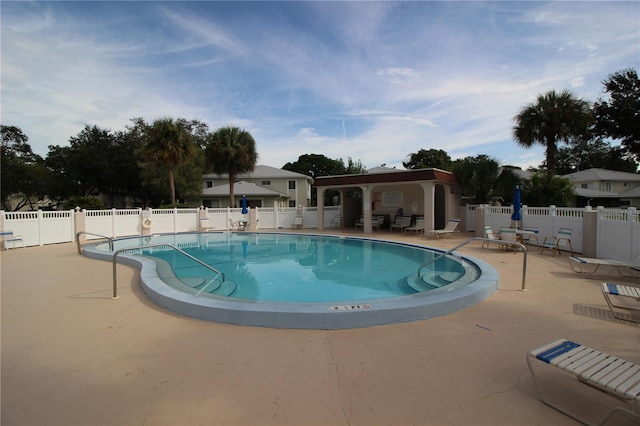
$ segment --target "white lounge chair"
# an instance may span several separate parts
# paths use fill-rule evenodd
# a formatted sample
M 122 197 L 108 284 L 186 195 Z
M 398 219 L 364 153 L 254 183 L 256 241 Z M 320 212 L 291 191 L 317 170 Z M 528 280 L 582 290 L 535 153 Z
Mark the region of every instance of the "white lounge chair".
M 396 230 L 403 231 L 403 230 L 411 225 L 411 216 L 396 216 L 393 224 L 391 224 L 390 229 L 391 231 Z
M 609 259 L 592 258 L 572 256 L 573 257 L 569 257 L 569 264 L 574 272 L 587 275 L 597 275 L 601 266 L 608 270 L 609 275 L 614 272 L 618 272 L 620 276 L 631 278 L 635 276 L 640 276 L 640 265 L 636 264 Z
M 543 392 L 538 379 L 534 373 L 534 362 L 538 360 L 545 364 L 558 368 L 574 376 L 578 381 L 607 394 L 615 397 L 616 404 L 604 416 L 597 424 L 604 424 L 617 414 L 626 416 L 640 422 L 640 386 L 638 379 L 640 372 L 640 365 L 624 360 L 565 339 L 560 339 L 541 347 L 528 352 L 526 359 L 537 392 L 542 402 L 584 424 L 594 424 L 584 420 L 576 414 L 551 401 Z M 597 396 L 604 396 L 599 392 Z M 632 407 L 632 410 L 628 409 L 628 405 Z M 594 401 L 594 405 L 599 405 Z
M 372 219 L 372 228 L 375 229 L 379 229 L 383 228 L 385 220 L 385 217 L 383 216 L 374 216 Z
M 572 230 L 568 228 L 561 228 L 556 236 L 549 236 L 545 237 L 540 247 L 540 255 L 546 250 L 551 250 L 554 257 L 557 250 L 558 255 L 561 255 L 561 247 L 563 246 L 568 247 L 570 252 L 571 256 L 574 256 L 571 243 Z
M 13 231 L 9 230 L 4 231 L 0 231 L 0 237 L 4 246 L 4 249 L 7 250 L 10 248 L 15 248 L 16 243 L 20 243 L 23 248 L 25 247 L 22 235 L 14 235 Z M 11 243 L 11 247 L 9 247 L 9 243 Z
M 602 283 L 601 286 L 603 294 L 607 302 L 614 317 L 618 319 L 636 322 L 640 322 L 640 316 L 634 314 L 640 314 L 640 287 L 631 286 L 606 283 Z M 625 311 L 624 315 L 619 311 Z
M 429 232 L 433 233 L 436 238 L 439 239 L 441 235 L 445 235 L 453 233 L 460 233 L 460 232 L 457 228 L 460 222 L 460 219 L 450 219 L 444 229 L 437 230 L 433 230 L 429 231 Z
M 491 226 L 485 226 L 484 229 L 484 238 L 486 238 L 487 239 L 482 242 L 482 247 L 483 249 L 486 245 L 487 247 L 493 242 L 498 243 L 499 245 L 499 240 L 498 238 L 493 231 Z
M 417 217 L 414 225 L 404 228 L 405 233 L 406 232 L 413 232 L 415 231 L 417 233 L 421 231 L 424 231 L 425 227 L 425 221 L 424 217 Z

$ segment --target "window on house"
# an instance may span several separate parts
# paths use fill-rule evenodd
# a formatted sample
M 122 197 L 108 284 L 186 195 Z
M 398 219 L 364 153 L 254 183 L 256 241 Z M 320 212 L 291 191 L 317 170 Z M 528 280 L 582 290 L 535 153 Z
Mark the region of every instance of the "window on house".
M 289 207 L 296 207 L 296 200 L 289 200 Z
M 271 185 L 271 181 L 269 180 L 262 180 L 261 183 L 262 186 L 267 186 Z
M 582 185 L 581 183 L 581 188 L 586 189 L 588 189 L 588 184 L 584 183 Z
M 213 181 L 209 180 L 205 181 L 205 187 L 208 188 L 212 188 L 213 186 Z
M 288 189 L 296 189 L 296 181 L 294 180 L 289 180 L 288 183 Z M 295 203 L 294 204 L 295 206 Z
M 605 192 L 611 192 L 612 190 L 612 183 L 610 182 L 605 182 L 604 184 Z

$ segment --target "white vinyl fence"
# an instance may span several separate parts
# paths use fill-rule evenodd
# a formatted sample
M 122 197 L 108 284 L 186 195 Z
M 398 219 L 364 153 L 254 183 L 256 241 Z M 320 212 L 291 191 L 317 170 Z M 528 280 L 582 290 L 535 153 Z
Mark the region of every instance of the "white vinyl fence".
M 611 259 L 640 264 L 640 213 L 636 208 L 620 209 L 612 209 L 601 207 L 594 210 L 590 207 L 581 208 L 539 207 L 533 207 L 523 206 L 521 210 L 522 219 L 520 224 L 521 228 L 537 228 L 539 232 L 539 243 L 543 240 L 545 236 L 556 236 L 560 228 L 570 228 L 573 233 L 571 239 L 573 250 L 578 253 L 582 253 L 584 240 L 591 238 L 595 239 L 595 257 Z M 485 206 L 466 206 L 466 231 L 475 231 L 477 236 L 482 234 L 482 229 L 478 229 L 478 210 L 482 211 L 483 226 L 491 226 L 495 233 L 501 228 L 511 226 L 512 206 Z M 588 214 L 597 214 L 595 232 L 591 232 L 589 228 L 585 226 L 584 217 Z
M 131 209 L 10 212 L 0 211 L 0 229 L 13 231 L 14 235 L 22 235 L 26 247 L 74 241 L 78 230 L 89 233 L 87 239 L 99 238 L 95 234 L 112 238 L 142 235 L 146 224 L 151 223 L 149 231 L 155 234 L 194 232 L 201 230 L 201 219 L 206 218 L 207 228 L 222 231 L 231 229 L 231 224 L 247 217 L 239 208 L 227 208 L 205 209 L 190 208 L 186 209 Z M 572 241 L 574 251 L 580 254 L 583 250 L 583 239 L 595 238 L 596 256 L 640 264 L 640 212 L 634 208 L 624 209 L 606 209 L 599 206 L 595 212 L 589 208 L 529 207 L 523 205 L 521 227 L 538 227 L 540 241 L 546 236 L 556 235 L 560 228 L 569 228 L 573 230 Z M 478 218 L 481 213 L 482 226 L 489 225 L 496 231 L 511 224 L 511 207 L 501 206 L 466 206 L 465 226 L 467 231 L 481 232 L 478 228 Z M 255 213 L 257 229 L 294 229 L 298 208 L 256 208 Z M 302 208 L 302 229 L 317 229 L 317 207 Z M 330 228 L 333 219 L 340 214 L 339 206 L 324 207 L 324 228 Z M 586 214 L 597 215 L 595 228 L 592 232 L 583 219 Z

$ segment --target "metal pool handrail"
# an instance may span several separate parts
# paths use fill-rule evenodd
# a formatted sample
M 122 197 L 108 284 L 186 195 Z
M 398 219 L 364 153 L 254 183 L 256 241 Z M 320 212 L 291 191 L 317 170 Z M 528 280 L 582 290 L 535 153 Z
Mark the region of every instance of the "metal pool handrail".
M 114 238 L 103 235 L 84 231 L 81 231 L 76 233 L 76 238 L 78 254 L 82 255 L 81 248 L 79 237 L 81 235 L 90 235 L 95 236 L 106 239 L 109 241 L 109 247 L 110 251 L 113 251 L 113 244 Z
M 114 251 L 112 265 L 113 263 L 113 299 L 117 298 L 117 276 L 116 269 L 117 263 L 116 261 L 117 257 L 121 252 L 138 250 L 142 249 L 158 247 L 169 247 L 178 252 L 193 260 L 197 263 L 218 274 L 207 284 L 208 285 L 219 277 L 222 276 L 222 282 L 225 282 L 225 277 L 224 273 L 205 263 L 193 256 L 173 245 L 168 243 L 158 243 L 154 244 L 118 249 L 120 250 Z
M 446 252 L 441 254 L 433 259 L 425 263 L 418 268 L 417 275 L 420 279 L 420 271 L 427 266 L 433 263 L 439 259 L 447 255 L 452 254 L 456 250 L 474 241 L 483 241 L 496 242 L 496 239 L 490 239 L 482 237 L 474 237 L 463 242 L 450 249 Z M 527 248 L 522 244 L 517 242 L 505 241 L 500 240 L 500 244 L 515 246 L 522 248 L 524 254 L 523 259 L 523 263 L 522 282 L 521 291 L 526 291 L 525 285 L 526 277 L 527 255 Z

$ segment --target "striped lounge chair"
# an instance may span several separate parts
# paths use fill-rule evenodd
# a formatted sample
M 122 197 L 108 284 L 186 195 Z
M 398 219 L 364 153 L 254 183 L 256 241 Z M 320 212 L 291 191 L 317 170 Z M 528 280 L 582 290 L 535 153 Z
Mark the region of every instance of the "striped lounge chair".
M 537 392 L 542 402 L 584 424 L 593 424 L 557 404 L 552 402 L 543 395 L 539 381 L 534 373 L 534 363 L 538 361 L 560 369 L 573 376 L 580 382 L 590 386 L 613 397 L 616 402 L 597 424 L 603 424 L 615 417 L 624 416 L 636 422 L 640 421 L 640 365 L 624 360 L 565 339 L 560 339 L 529 352 L 526 357 L 528 366 Z M 602 393 L 597 394 L 603 397 Z
M 614 317 L 618 319 L 636 322 L 640 322 L 640 316 L 634 316 L 629 314 L 640 314 L 640 287 L 631 286 L 606 283 L 602 283 L 601 286 L 603 294 L 607 302 Z M 626 311 L 626 314 L 621 313 L 621 311 Z

